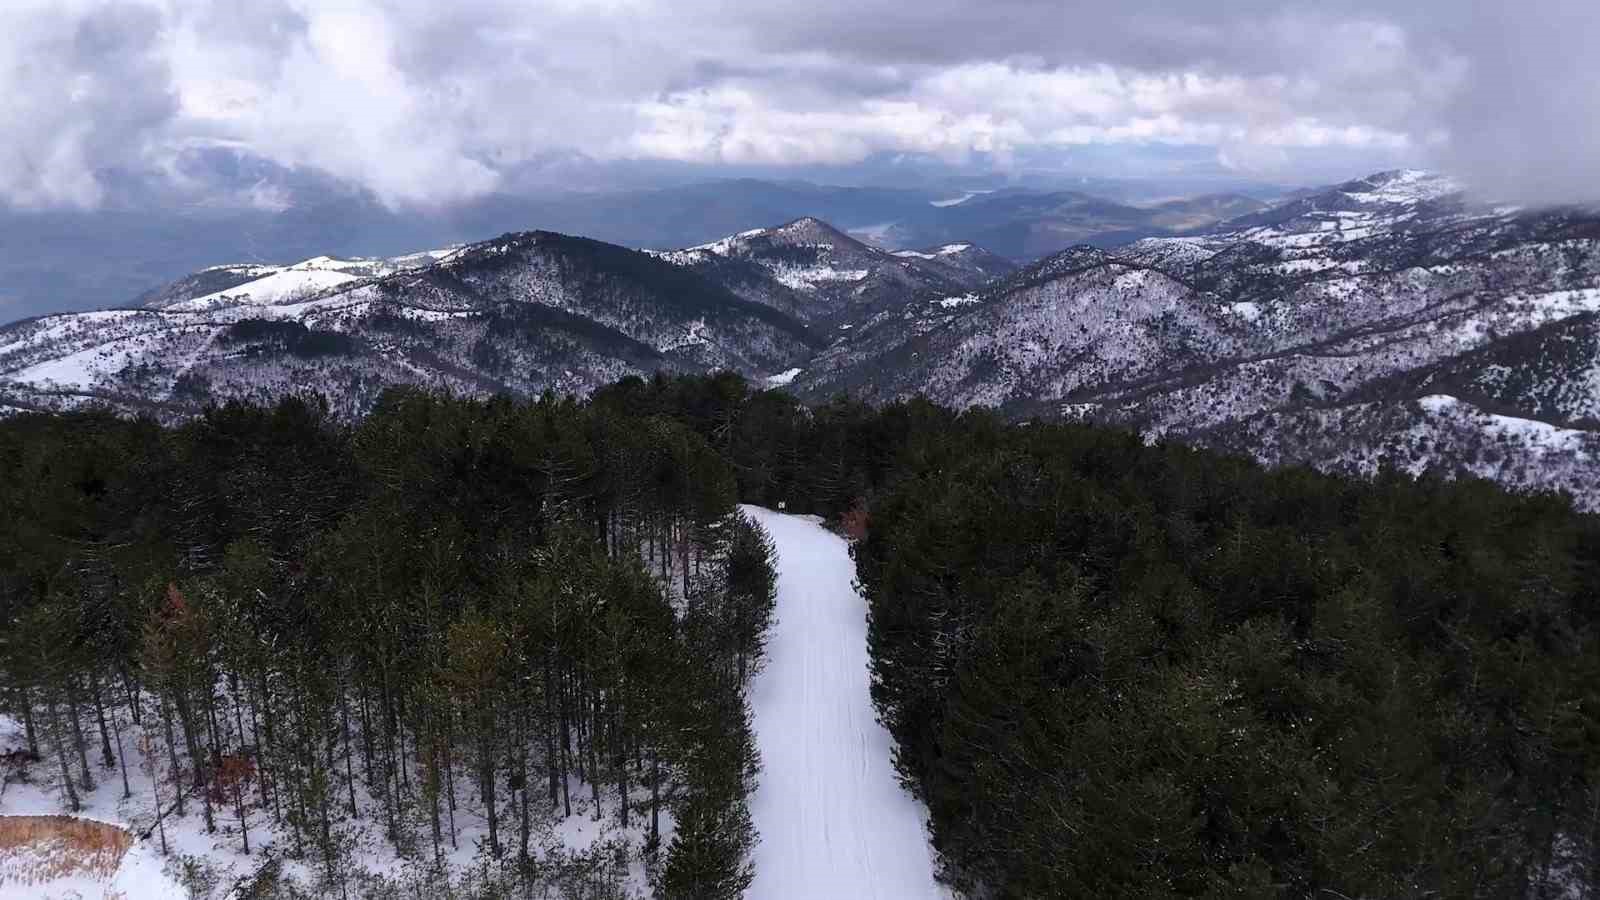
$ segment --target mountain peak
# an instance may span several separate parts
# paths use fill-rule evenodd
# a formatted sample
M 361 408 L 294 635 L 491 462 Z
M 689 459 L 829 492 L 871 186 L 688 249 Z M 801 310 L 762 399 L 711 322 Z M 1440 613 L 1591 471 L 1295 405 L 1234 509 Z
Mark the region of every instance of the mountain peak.
M 1405 204 L 1436 200 L 1462 191 L 1462 185 L 1453 179 L 1438 173 L 1411 167 L 1380 172 L 1340 186 L 1335 190 L 1359 201 L 1372 203 Z
M 771 231 L 772 236 L 789 240 L 852 246 L 861 245 L 859 241 L 827 222 L 816 217 L 806 216 L 794 220 Z

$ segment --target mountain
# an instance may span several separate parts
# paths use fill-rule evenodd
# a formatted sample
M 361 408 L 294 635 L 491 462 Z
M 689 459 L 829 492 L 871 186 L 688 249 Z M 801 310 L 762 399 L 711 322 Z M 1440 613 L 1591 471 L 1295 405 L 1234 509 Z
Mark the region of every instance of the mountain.
M 1577 209 L 1527 210 L 1472 202 L 1450 179 L 1406 169 L 1343 184 L 1245 215 L 1204 235 L 1147 239 L 1116 249 L 1078 247 L 1047 258 L 979 291 L 908 302 L 837 341 L 808 364 L 792 389 L 819 398 L 844 390 L 878 401 L 920 393 L 956 406 L 993 405 L 1015 416 L 1060 415 L 1133 427 L 1153 438 L 1169 437 L 1251 453 L 1264 460 L 1370 473 L 1385 461 L 1415 472 L 1437 465 L 1528 487 L 1563 487 L 1592 508 L 1600 502 L 1600 212 Z
M 1172 217 L 1240 214 L 1201 233 L 1142 239 L 1119 247 L 1076 246 L 1020 268 L 968 239 L 895 252 L 870 245 L 812 216 L 682 249 L 644 252 L 549 232 L 511 233 L 493 241 L 396 258 L 313 258 L 290 266 L 234 265 L 203 270 L 145 295 L 140 308 L 43 317 L 0 328 L 0 407 L 61 408 L 96 399 L 177 416 L 211 400 L 311 389 L 332 395 L 341 415 L 361 412 L 387 383 L 418 383 L 472 393 L 584 392 L 621 374 L 730 368 L 817 400 L 845 391 L 873 401 L 925 394 L 953 406 L 993 405 L 1010 417 L 1069 417 L 1135 428 L 1151 439 L 1169 438 L 1249 453 L 1267 462 L 1371 473 L 1383 465 L 1473 473 L 1523 487 L 1567 489 L 1587 507 L 1600 508 L 1600 212 L 1587 209 L 1525 209 L 1481 203 L 1441 176 L 1404 169 L 1296 195 L 1272 207 L 1228 196 L 1121 210 Z M 1008 202 L 1015 213 L 1036 200 L 974 192 L 946 210 Z
M 354 281 L 389 275 L 426 266 L 452 256 L 458 247 L 386 259 L 315 257 L 292 265 L 232 264 L 207 268 L 141 294 L 134 305 L 154 309 L 199 308 L 245 302 L 271 305 L 293 296 L 307 295 Z
M 956 242 L 918 250 L 911 249 L 894 251 L 893 255 L 903 259 L 920 261 L 930 269 L 947 271 L 951 278 L 962 282 L 969 287 L 976 287 L 1010 274 L 1020 268 L 1016 263 L 969 242 Z
M 810 215 L 890 249 L 917 249 L 970 240 L 1008 258 L 1028 261 L 1080 240 L 1108 245 L 1216 221 L 1194 210 L 1187 214 L 1125 206 L 1222 188 L 1250 193 L 1268 188 L 1247 182 L 1184 178 L 1089 178 L 1019 174 L 1013 182 L 996 175 L 959 177 L 896 163 L 854 170 L 800 169 L 727 177 L 723 169 L 596 161 L 580 154 L 552 153 L 506 171 L 500 191 L 441 207 L 394 208 L 364 189 L 307 167 L 282 167 L 235 147 L 197 147 L 181 152 L 172 170 L 100 172 L 105 195 L 96 209 L 0 210 L 0 320 L 50 312 L 103 308 L 222 260 L 278 265 L 317 255 L 386 257 L 402 249 L 451 245 L 540 223 L 543 228 L 637 248 L 669 249 L 713 241 L 725 235 Z M 1064 187 L 1086 207 L 1116 199 L 1099 219 L 1092 209 L 1073 212 Z M 993 203 L 977 220 L 973 209 Z M 1055 201 L 1028 200 L 1055 194 Z
M 626 248 L 549 232 L 524 232 L 462 247 L 391 259 L 313 259 L 291 266 L 227 266 L 198 273 L 150 294 L 144 307 L 39 317 L 0 328 L 0 407 L 62 409 L 93 400 L 178 416 L 210 401 L 238 398 L 267 399 L 300 389 L 325 393 L 344 416 L 364 411 L 388 383 L 419 384 L 471 393 L 585 392 L 628 373 L 733 369 L 757 376 L 785 370 L 806 359 L 820 343 L 810 328 L 776 309 L 746 301 L 692 271 Z
M 854 327 L 887 308 L 898 307 L 910 296 L 943 294 L 973 289 L 1015 269 L 1015 265 L 970 243 L 956 243 L 924 251 L 889 252 L 869 245 L 814 217 L 804 217 L 775 228 L 757 228 L 688 249 L 654 253 L 660 258 L 693 271 L 746 300 L 767 305 L 824 330 Z

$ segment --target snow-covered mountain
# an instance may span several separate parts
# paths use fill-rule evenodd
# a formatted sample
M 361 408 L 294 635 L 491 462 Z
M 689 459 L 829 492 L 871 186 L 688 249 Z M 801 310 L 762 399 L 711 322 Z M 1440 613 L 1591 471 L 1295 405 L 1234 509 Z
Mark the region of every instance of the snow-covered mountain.
M 355 281 L 380 277 L 427 266 L 447 259 L 462 248 L 453 247 L 392 258 L 341 258 L 319 256 L 290 265 L 234 264 L 207 268 L 140 296 L 136 301 L 137 305 L 154 309 L 194 310 L 235 305 L 241 302 L 272 305 L 297 296 L 308 296 Z
M 209 401 L 236 398 L 270 399 L 299 389 L 322 392 L 346 415 L 362 411 L 389 384 L 420 384 L 470 393 L 584 392 L 626 374 L 730 368 L 759 376 L 786 370 L 806 360 L 818 342 L 806 326 L 780 311 L 746 301 L 693 272 L 622 247 L 546 232 L 527 232 L 468 246 L 385 260 L 312 259 L 292 266 L 228 266 L 197 273 L 148 297 L 144 307 L 47 316 L 0 328 L 0 407 L 64 409 L 94 400 L 178 415 Z
M 1113 251 L 1079 247 L 1041 261 L 983 290 L 903 303 L 840 339 L 808 364 L 793 389 L 818 397 L 845 389 L 877 400 L 925 393 L 955 406 L 994 405 L 1017 415 L 1059 415 L 1127 425 L 1150 434 L 1246 450 L 1266 460 L 1369 472 L 1385 461 L 1416 471 L 1436 464 L 1523 485 L 1567 488 L 1595 507 L 1600 501 L 1600 212 L 1572 209 L 1533 211 L 1476 204 L 1447 178 L 1405 169 L 1305 195 L 1196 237 L 1147 239 Z
M 741 298 L 775 308 L 826 330 L 857 326 L 885 309 L 900 306 L 909 296 L 934 295 L 971 289 L 1013 271 L 1016 266 L 970 243 L 955 243 L 923 251 L 890 252 L 870 246 L 816 218 L 802 218 L 778 227 L 750 230 L 696 247 L 654 253 L 660 258 L 686 268 L 720 284 Z
M 0 408 L 62 408 L 97 399 L 179 415 L 212 400 L 316 389 L 349 415 L 364 409 L 386 383 L 419 383 L 472 393 L 586 390 L 624 374 L 730 368 L 817 399 L 845 391 L 877 401 L 920 393 L 956 406 L 993 405 L 1014 416 L 1063 416 L 1126 425 L 1147 433 L 1249 452 L 1264 460 L 1370 472 L 1386 462 L 1416 472 L 1436 465 L 1524 486 L 1564 488 L 1600 509 L 1600 212 L 1581 209 L 1528 210 L 1477 203 L 1447 178 L 1406 169 L 1302 194 L 1267 210 L 1219 198 L 1207 208 L 1249 211 L 1205 234 L 1146 239 L 1113 250 L 1079 246 L 1014 271 L 1009 263 L 964 240 L 918 250 L 882 251 L 810 217 L 685 249 L 645 253 L 546 232 L 513 234 L 488 242 L 392 259 L 313 259 L 290 266 L 227 266 L 204 270 L 146 296 L 140 308 L 43 317 L 0 328 Z

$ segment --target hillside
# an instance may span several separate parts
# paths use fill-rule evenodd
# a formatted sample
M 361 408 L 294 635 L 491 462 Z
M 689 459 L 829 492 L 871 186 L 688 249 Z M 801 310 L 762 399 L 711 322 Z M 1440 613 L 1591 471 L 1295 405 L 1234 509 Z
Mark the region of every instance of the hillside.
M 386 384 L 415 384 L 473 394 L 583 393 L 622 374 L 733 369 L 755 376 L 786 370 L 807 357 L 817 342 L 808 328 L 783 312 L 745 300 L 693 272 L 618 246 L 546 232 L 525 232 L 459 248 L 385 260 L 338 260 L 321 257 L 288 267 L 226 267 L 199 273 L 151 295 L 145 307 L 41 317 L 0 328 L 0 405 L 25 409 L 70 407 L 97 400 L 176 416 L 214 400 L 274 397 L 297 391 L 323 392 L 346 416 L 367 409 Z
M 701 246 L 653 254 L 716 282 L 743 299 L 769 306 L 826 330 L 854 327 L 887 308 L 895 308 L 911 296 L 939 294 L 974 288 L 1015 269 L 1012 264 L 969 243 L 951 244 L 928 252 L 910 251 L 889 252 L 866 244 L 815 218 L 802 218 L 778 227 L 749 230 Z
M 836 343 L 809 365 L 794 389 L 818 398 L 843 389 L 878 401 L 921 393 L 955 406 L 995 405 L 1015 416 L 1062 416 L 1129 426 L 1149 435 L 1212 443 L 1281 463 L 1301 462 L 1370 473 L 1385 459 L 1415 471 L 1432 466 L 1471 471 L 1530 487 L 1560 487 L 1577 492 L 1588 506 L 1600 504 L 1600 435 L 1596 434 L 1600 357 L 1594 335 L 1600 310 L 1600 215 L 1582 209 L 1528 210 L 1476 204 L 1446 178 L 1402 170 L 1351 182 L 1243 217 L 1205 236 L 1147 239 L 1116 250 L 1076 248 L 1041 261 L 981 291 L 903 304 Z M 1447 416 L 1417 401 L 1437 395 L 1464 401 Z M 1540 425 L 1561 430 L 1559 439 L 1544 439 Z

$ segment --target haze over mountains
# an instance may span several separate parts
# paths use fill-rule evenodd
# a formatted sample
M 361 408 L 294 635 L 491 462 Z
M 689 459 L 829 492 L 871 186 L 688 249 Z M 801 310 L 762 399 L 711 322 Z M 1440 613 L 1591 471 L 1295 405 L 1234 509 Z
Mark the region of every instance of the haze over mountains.
M 637 248 L 668 249 L 709 242 L 730 234 L 811 215 L 893 250 L 972 240 L 1012 259 L 1026 261 L 1084 240 L 1106 243 L 1207 225 L 1240 212 L 1238 190 L 1269 198 L 1282 191 L 1272 185 L 1227 177 L 1061 178 L 903 174 L 845 186 L 801 180 L 777 172 L 758 177 L 661 176 L 631 178 L 582 158 L 551 160 L 533 185 L 435 209 L 392 208 L 355 186 L 311 172 L 287 171 L 231 153 L 213 152 L 192 163 L 211 193 L 191 199 L 167 197 L 141 178 L 123 177 L 105 204 L 93 210 L 0 208 L 0 320 L 126 304 L 140 293 L 221 261 L 281 265 L 316 256 L 385 256 L 422 247 L 448 246 L 533 226 Z M 1219 198 L 1171 202 L 1177 195 Z M 1184 203 L 1194 205 L 1196 214 L 1177 211 Z M 854 170 L 817 174 L 849 177 Z

